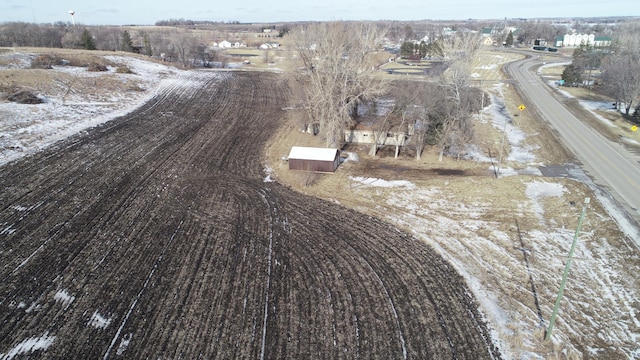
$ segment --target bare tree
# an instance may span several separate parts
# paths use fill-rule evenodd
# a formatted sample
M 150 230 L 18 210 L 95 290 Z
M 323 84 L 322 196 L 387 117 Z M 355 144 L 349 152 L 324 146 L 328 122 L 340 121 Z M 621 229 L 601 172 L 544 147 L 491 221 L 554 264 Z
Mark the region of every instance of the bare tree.
M 394 82 L 392 91 L 395 101 L 395 110 L 402 118 L 402 124 L 407 124 L 409 140 L 407 145 L 413 148 L 416 153 L 416 160 L 420 160 L 422 154 L 430 137 L 429 132 L 431 128 L 429 116 L 429 111 L 433 111 L 438 100 L 438 90 L 436 84 L 413 81 L 401 81 Z
M 374 156 L 376 155 L 378 150 L 383 146 L 384 146 L 388 131 L 390 130 L 389 119 L 389 115 L 392 113 L 388 113 L 382 120 L 377 122 L 372 130 L 372 135 L 373 141 L 370 148 L 369 155 Z
M 80 38 L 77 33 L 73 32 L 66 32 L 63 36 L 61 40 L 62 47 L 65 48 L 75 49 L 79 47 L 80 42 Z
M 629 115 L 633 103 L 640 100 L 640 24 L 629 24 L 618 29 L 611 54 L 605 61 L 602 73 L 602 81 L 604 82 L 607 93 L 615 99 L 617 104 L 625 107 L 625 114 Z
M 211 63 L 215 60 L 216 56 L 215 52 L 210 50 L 209 49 L 205 44 L 198 44 L 196 47 L 196 52 L 198 60 L 200 61 L 202 66 L 206 68 L 210 68 L 212 66 Z
M 96 39 L 96 45 L 97 49 L 102 50 L 116 51 L 116 50 L 120 49 L 121 40 L 121 36 L 119 28 L 109 27 L 95 28 L 94 34 Z
M 444 37 L 441 43 L 442 51 L 451 61 L 457 62 L 459 61 L 470 62 L 481 46 L 481 36 L 478 32 L 463 31 L 459 31 L 453 36 Z
M 292 33 L 300 66 L 294 71 L 293 76 L 302 96 L 298 98 L 310 123 L 319 123 L 320 132 L 325 138 L 327 146 L 339 146 L 342 140 L 341 135 L 345 127 L 353 125 L 358 113 L 358 104 L 373 100 L 384 92 L 385 82 L 374 77 L 377 66 L 372 55 L 380 49 L 385 31 L 373 23 L 357 22 L 330 22 L 302 26 Z
M 427 142 L 428 126 L 429 119 L 427 110 L 423 109 L 421 112 L 423 116 L 414 116 L 412 124 L 411 142 L 416 152 L 416 160 L 420 160 L 425 147 Z
M 171 52 L 176 55 L 176 60 L 185 68 L 190 66 L 192 62 L 197 56 L 197 43 L 195 39 L 188 33 L 184 32 L 175 32 L 172 36 L 170 40 L 170 47 L 172 50 Z
M 441 121 L 438 127 L 438 135 L 439 161 L 442 161 L 444 153 L 448 147 L 455 147 L 458 157 L 463 147 L 473 139 L 473 129 L 471 121 L 471 116 L 474 111 L 477 111 L 480 105 L 478 100 L 479 96 L 473 92 L 478 89 L 472 88 L 469 83 L 469 72 L 465 63 L 455 63 L 442 75 L 440 86 L 444 98 L 440 105 L 441 117 Z
M 624 107 L 626 115 L 629 115 L 632 104 L 640 98 L 640 57 L 631 53 L 627 53 L 617 54 L 609 58 L 605 65 L 601 76 L 608 94 L 614 98 L 617 104 Z
M 263 55 L 263 59 L 265 64 L 269 64 L 273 62 L 274 62 L 274 55 L 271 50 L 267 48 L 267 49 L 264 50 Z

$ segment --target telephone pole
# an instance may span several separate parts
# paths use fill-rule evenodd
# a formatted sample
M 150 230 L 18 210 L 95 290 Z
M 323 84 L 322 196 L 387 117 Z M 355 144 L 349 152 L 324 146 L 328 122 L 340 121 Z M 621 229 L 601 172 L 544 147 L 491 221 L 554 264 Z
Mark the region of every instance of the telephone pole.
M 560 302 L 563 295 L 565 285 L 567 278 L 571 265 L 572 259 L 575 249 L 580 229 L 586 213 L 586 209 L 591 199 L 587 197 L 584 201 L 582 211 L 576 230 L 571 248 L 568 257 L 560 287 L 554 307 L 550 321 L 549 327 L 546 335 L 545 340 L 549 340 L 551 337 Z

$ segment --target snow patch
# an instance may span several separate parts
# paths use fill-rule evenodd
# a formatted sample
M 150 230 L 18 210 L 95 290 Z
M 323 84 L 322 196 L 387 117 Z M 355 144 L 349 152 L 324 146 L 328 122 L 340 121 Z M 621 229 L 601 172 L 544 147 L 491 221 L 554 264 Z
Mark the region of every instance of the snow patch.
M 91 317 L 88 324 L 96 328 L 103 329 L 109 326 L 112 321 L 112 319 L 111 318 L 107 318 L 98 313 L 98 311 L 95 311 Z
M 9 226 L 1 230 L 0 231 L 0 235 L 12 235 L 16 231 L 13 227 Z
M 61 302 L 63 305 L 65 309 L 75 300 L 75 297 L 70 295 L 68 291 L 66 290 L 59 290 L 54 296 L 54 300 L 57 302 Z
M 616 111 L 611 102 L 593 101 L 588 101 L 580 100 L 579 102 L 581 106 L 587 110 L 597 119 L 602 123 L 606 125 L 612 127 L 616 127 L 611 120 L 609 120 L 595 112 L 596 110 L 603 111 Z
M 263 180 L 263 182 L 267 183 L 276 181 L 270 176 L 273 174 L 273 169 L 268 166 L 265 165 L 265 167 L 264 172 L 266 173 L 266 177 Z
M 122 338 L 117 350 L 116 351 L 116 356 L 120 356 L 125 352 L 129 345 L 131 341 L 132 337 L 133 334 L 129 333 Z
M 486 70 L 493 70 L 497 68 L 498 66 L 498 64 L 493 64 L 489 65 L 486 65 L 478 67 L 476 67 L 477 69 Z
M 550 197 L 561 197 L 566 190 L 561 184 L 535 181 L 528 184 L 525 193 L 529 198 L 531 203 L 530 209 L 537 215 L 539 219 L 542 219 L 544 212 L 544 207 L 540 200 L 541 198 Z
M 29 338 L 23 341 L 10 350 L 5 354 L 0 354 L 0 358 L 4 360 L 10 360 L 19 355 L 26 355 L 36 351 L 48 349 L 53 343 L 55 339 L 55 336 L 49 336 L 47 332 L 40 337 L 35 337 Z
M 556 183 L 542 182 L 538 181 L 534 181 L 534 182 L 527 184 L 527 188 L 525 192 L 526 195 L 531 198 L 550 197 L 561 197 L 566 190 L 561 184 Z
M 351 152 L 343 151 L 342 154 L 346 154 L 347 155 L 346 158 L 343 159 L 343 162 L 347 162 L 351 161 L 353 162 L 357 162 L 359 161 L 359 157 L 357 153 L 353 152 Z
M 399 180 L 389 181 L 381 179 L 375 178 L 357 177 L 349 176 L 349 180 L 363 184 L 367 186 L 376 187 L 393 188 L 398 187 L 415 188 L 415 184 L 414 184 L 409 181 L 403 180 Z

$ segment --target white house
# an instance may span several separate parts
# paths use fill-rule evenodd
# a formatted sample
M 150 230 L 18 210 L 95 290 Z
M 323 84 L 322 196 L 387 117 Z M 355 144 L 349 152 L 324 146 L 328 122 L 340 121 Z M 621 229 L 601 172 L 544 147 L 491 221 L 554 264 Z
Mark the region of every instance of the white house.
M 573 33 L 557 37 L 555 45 L 558 47 L 578 47 L 582 45 L 585 45 L 597 47 L 603 47 L 611 45 L 611 38 L 607 36 L 596 36 L 593 34 L 577 34 Z
M 223 49 L 227 49 L 232 47 L 232 43 L 231 43 L 228 41 L 225 40 L 218 43 L 218 47 Z
M 263 50 L 270 49 L 274 49 L 279 48 L 279 43 L 275 42 L 269 42 L 262 44 L 259 48 Z
M 407 138 L 407 133 L 403 131 L 382 131 L 382 132 L 371 129 L 350 129 L 348 130 L 344 130 L 344 141 L 347 143 L 370 144 L 376 143 L 380 146 L 389 145 L 404 146 Z

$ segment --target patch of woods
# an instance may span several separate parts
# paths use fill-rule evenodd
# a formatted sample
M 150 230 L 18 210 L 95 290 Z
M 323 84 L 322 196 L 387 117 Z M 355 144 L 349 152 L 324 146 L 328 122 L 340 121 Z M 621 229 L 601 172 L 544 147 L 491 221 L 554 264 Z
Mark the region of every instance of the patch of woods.
M 343 147 L 347 141 L 345 134 L 357 131 L 360 137 L 366 137 L 371 147 L 370 155 L 375 155 L 380 148 L 389 144 L 396 146 L 396 156 L 401 147 L 405 150 L 411 149 L 418 160 L 426 146 L 436 146 L 441 160 L 446 153 L 460 158 L 474 140 L 473 117 L 488 101 L 481 90 L 471 86 L 470 62 L 480 45 L 480 38 L 476 35 L 465 33 L 458 34 L 455 39 L 440 39 L 436 46 L 441 56 L 448 58 L 447 69 L 438 76 L 427 80 L 390 81 L 388 77 L 380 77 L 377 68 L 385 54 L 380 49 L 387 30 L 377 23 L 330 22 L 309 25 L 291 30 L 298 53 L 298 66 L 287 75 L 292 93 L 292 114 L 299 123 L 301 129 L 322 136 L 327 147 Z
M 613 99 L 615 107 L 622 110 L 626 118 L 631 119 L 637 122 L 640 120 L 640 24 L 625 24 L 620 27 L 618 35 L 609 47 L 596 47 L 584 44 L 574 50 L 572 63 L 564 68 L 562 78 L 564 86 L 577 86 L 589 88 Z

